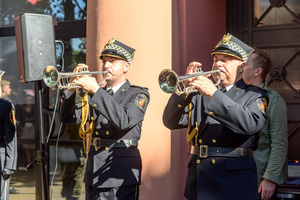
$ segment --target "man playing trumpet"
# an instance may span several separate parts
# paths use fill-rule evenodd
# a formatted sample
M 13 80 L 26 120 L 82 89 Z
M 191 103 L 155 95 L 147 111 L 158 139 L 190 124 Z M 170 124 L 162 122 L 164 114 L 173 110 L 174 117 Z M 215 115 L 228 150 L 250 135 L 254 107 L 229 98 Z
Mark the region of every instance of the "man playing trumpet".
M 71 90 L 64 92 L 60 104 L 60 118 L 63 123 L 81 123 L 80 134 L 87 142 L 86 152 L 88 156 L 84 181 L 86 186 L 86 199 L 101 200 L 126 199 L 135 200 L 139 198 L 139 186 L 141 183 L 141 170 L 142 166 L 140 153 L 137 147 L 141 134 L 142 123 L 150 97 L 147 88 L 131 85 L 126 78 L 135 50 L 128 46 L 112 38 L 105 46 L 100 57 L 103 63 L 102 71 L 107 71 L 106 78 L 107 85 L 103 88 L 100 87 L 95 78 L 87 75 L 82 76 L 72 80 L 78 85 L 88 92 L 83 98 L 83 103 L 75 105 L 75 92 Z M 81 72 L 83 68 L 87 68 L 85 64 L 80 64 L 75 68 L 74 73 Z M 89 130 L 84 130 L 85 122 L 89 122 Z
M 257 193 L 257 179 L 255 162 L 252 156 L 253 150 L 257 147 L 258 133 L 265 123 L 265 112 L 268 98 L 266 92 L 254 86 L 247 86 L 241 78 L 241 65 L 246 62 L 253 49 L 244 43 L 228 33 L 223 38 L 213 49 L 213 61 L 212 70 L 220 70 L 220 78 L 219 89 L 226 89 L 226 91 L 220 91 L 208 77 L 202 76 L 198 76 L 188 81 L 188 86 L 192 86 L 199 91 L 195 93 L 178 95 L 174 94 L 171 96 L 164 110 L 163 119 L 164 125 L 170 129 L 188 128 L 187 139 L 189 150 L 191 154 L 188 164 L 188 171 L 185 192 L 185 197 L 190 200 L 214 200 L 219 199 L 242 200 L 253 200 L 258 198 Z M 189 74 L 202 65 L 197 62 L 191 62 L 187 69 L 185 74 Z M 218 76 L 215 72 L 212 76 L 217 83 Z

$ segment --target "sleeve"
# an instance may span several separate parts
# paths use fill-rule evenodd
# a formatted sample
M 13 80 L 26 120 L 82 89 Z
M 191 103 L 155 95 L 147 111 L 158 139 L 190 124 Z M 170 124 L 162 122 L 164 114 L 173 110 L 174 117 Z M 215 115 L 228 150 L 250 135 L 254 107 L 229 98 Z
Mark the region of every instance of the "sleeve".
M 246 135 L 252 135 L 258 132 L 263 126 L 266 120 L 265 111 L 267 103 L 267 99 L 263 101 L 264 106 L 261 105 L 261 98 L 263 99 L 268 98 L 266 94 L 264 98 L 260 93 L 250 91 L 246 92 L 243 96 L 243 101 L 240 99 L 236 102 L 226 95 L 220 91 L 216 91 L 210 100 L 205 109 L 205 113 L 213 118 L 223 124 L 234 132 L 239 134 Z
M 104 90 L 100 87 L 92 97 L 89 102 L 90 105 L 97 111 L 98 111 L 107 119 L 119 130 L 127 130 L 133 127 L 140 122 L 143 121 L 146 110 L 150 100 L 150 96 L 147 90 L 138 89 L 134 90 L 128 92 L 126 99 L 119 103 L 119 102 L 115 101 L 114 97 L 110 95 Z
M 63 92 L 60 102 L 59 107 L 59 118 L 61 122 L 69 124 L 77 123 L 78 125 L 81 121 L 81 109 L 79 109 L 81 105 L 79 104 L 75 104 L 76 92 L 71 93 Z
M 172 130 L 172 129 L 176 129 L 185 128 L 188 126 L 188 105 L 191 101 L 192 95 L 190 95 L 185 101 L 182 95 L 179 96 L 175 94 L 173 94 L 170 98 L 164 110 L 163 115 L 163 122 L 166 127 Z
M 6 151 L 6 155 L 4 168 L 6 168 L 12 170 L 16 170 L 17 156 L 17 145 L 16 130 L 16 126 L 15 111 L 13 106 L 11 103 L 6 105 L 8 105 L 9 106 L 5 106 L 4 114 L 5 112 L 4 119 L 4 124 L 3 122 L 4 128 L 5 142 L 6 146 L 5 147 Z
M 278 97 L 271 101 L 268 108 L 269 112 L 268 118 L 269 116 L 269 133 L 271 141 L 270 148 L 271 150 L 269 160 L 263 178 L 264 178 L 279 184 L 279 178 L 282 173 L 282 171 L 286 162 L 288 147 L 288 135 L 287 118 L 287 114 L 286 103 L 282 97 L 278 96 Z

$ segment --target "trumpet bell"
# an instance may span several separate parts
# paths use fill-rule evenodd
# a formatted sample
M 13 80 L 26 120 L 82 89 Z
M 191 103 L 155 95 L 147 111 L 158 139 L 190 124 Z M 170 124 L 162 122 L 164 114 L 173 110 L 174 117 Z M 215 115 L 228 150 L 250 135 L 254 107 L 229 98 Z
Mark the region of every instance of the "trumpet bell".
M 166 93 L 172 93 L 176 91 L 178 83 L 178 77 L 176 73 L 173 70 L 169 69 L 165 69 L 160 73 L 159 78 L 159 84 L 162 90 Z
M 53 66 L 48 66 L 44 69 L 43 74 L 43 80 L 45 84 L 49 87 L 55 87 L 57 85 L 59 77 L 58 72 L 58 70 Z

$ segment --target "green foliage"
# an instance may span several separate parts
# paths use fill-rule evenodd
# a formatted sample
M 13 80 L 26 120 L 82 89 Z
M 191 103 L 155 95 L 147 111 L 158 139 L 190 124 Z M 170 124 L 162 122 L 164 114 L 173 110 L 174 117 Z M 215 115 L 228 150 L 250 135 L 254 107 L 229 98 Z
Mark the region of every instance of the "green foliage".
M 35 5 L 31 4 L 28 0 L 1 0 L 0 5 L 0 27 L 7 26 L 14 26 L 14 18 L 23 13 L 27 13 L 46 14 L 54 16 L 58 21 L 73 20 L 86 19 L 87 0 L 45 0 L 37 1 Z

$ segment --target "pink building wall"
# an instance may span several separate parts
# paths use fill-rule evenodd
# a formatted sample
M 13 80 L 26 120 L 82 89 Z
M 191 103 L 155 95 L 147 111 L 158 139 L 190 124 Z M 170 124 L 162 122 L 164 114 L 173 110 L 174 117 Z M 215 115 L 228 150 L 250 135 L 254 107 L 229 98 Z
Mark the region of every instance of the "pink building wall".
M 195 61 L 202 63 L 203 71 L 207 71 L 211 70 L 212 61 L 211 52 L 212 49 L 226 32 L 226 23 L 225 19 L 226 9 L 226 0 L 177 0 L 172 2 L 172 26 L 172 62 L 173 70 L 180 75 L 184 75 L 186 68 L 190 62 Z M 187 170 L 186 164 L 189 156 L 187 151 L 186 136 L 186 130 L 173 130 L 171 140 L 171 167 L 170 172 L 171 188 L 170 199 L 179 200 L 186 199 L 183 197 Z
M 170 96 L 161 91 L 158 84 L 158 75 L 164 68 L 173 68 L 179 75 L 183 75 L 189 62 L 194 61 L 202 62 L 205 71 L 210 70 L 212 59 L 210 55 L 212 47 L 219 41 L 225 32 L 225 0 L 153 0 L 149 1 L 133 0 L 122 1 L 118 0 L 89 0 L 87 11 L 87 63 L 92 70 L 101 70 L 101 64 L 99 56 L 104 46 L 111 36 L 137 49 L 127 78 L 134 84 L 148 87 L 151 97 L 142 128 L 142 137 L 139 144 L 143 162 L 142 183 L 140 190 L 140 200 L 179 200 L 184 199 L 183 195 L 186 173 L 186 166 L 188 155 L 186 144 L 186 130 L 169 131 L 162 123 L 162 116 L 163 110 Z

